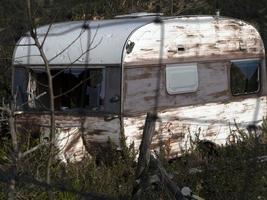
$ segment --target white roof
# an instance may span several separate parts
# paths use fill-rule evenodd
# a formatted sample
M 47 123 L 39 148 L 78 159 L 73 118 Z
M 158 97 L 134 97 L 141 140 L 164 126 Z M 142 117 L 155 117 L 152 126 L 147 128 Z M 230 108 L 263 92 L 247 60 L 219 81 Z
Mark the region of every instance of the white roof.
M 82 64 L 120 64 L 125 43 L 129 35 L 137 28 L 153 21 L 154 17 L 141 17 L 143 18 L 125 19 L 119 19 L 95 21 L 90 21 L 86 22 L 82 21 L 75 21 L 53 24 L 52 25 L 49 31 L 49 26 L 44 26 L 37 29 L 38 40 L 42 43 L 47 32 L 48 34 L 43 47 L 45 53 L 51 65 L 64 65 L 72 63 L 77 65 Z M 20 39 L 16 46 L 13 57 L 13 65 L 42 65 L 43 61 L 38 50 L 34 44 L 33 39 L 28 35 Z M 86 26 L 91 28 L 83 28 Z
M 117 19 L 85 22 L 81 21 L 60 23 L 52 25 L 44 44 L 43 49 L 51 65 L 67 65 L 71 64 L 80 65 L 88 64 L 93 65 L 111 65 L 124 63 L 141 64 L 158 62 L 160 51 L 162 26 L 153 22 L 156 16 L 135 17 L 136 14 L 128 16 L 121 16 Z M 232 58 L 254 57 L 264 53 L 264 49 L 262 41 L 259 34 L 255 28 L 248 24 L 240 20 L 222 17 L 206 16 L 182 16 L 178 17 L 164 17 L 164 40 L 162 58 L 165 63 L 171 62 L 172 63 L 194 59 L 197 60 L 212 58 L 213 59 L 219 59 L 227 57 Z M 43 61 L 31 37 L 25 35 L 18 43 L 14 52 L 13 63 L 16 65 L 43 65 Z M 45 36 L 49 26 L 44 26 L 37 29 L 39 41 L 42 42 Z M 125 45 L 128 40 L 132 42 L 134 46 L 130 53 L 125 53 Z M 180 46 L 183 51 L 178 51 Z M 86 26 L 91 28 L 84 28 Z

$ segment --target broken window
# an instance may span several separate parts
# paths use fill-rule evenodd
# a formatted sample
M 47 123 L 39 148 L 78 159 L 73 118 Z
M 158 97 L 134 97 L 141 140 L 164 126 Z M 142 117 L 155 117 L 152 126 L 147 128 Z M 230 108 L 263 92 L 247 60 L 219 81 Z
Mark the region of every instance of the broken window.
M 235 95 L 251 94 L 259 92 L 260 88 L 260 60 L 239 60 L 237 61 L 232 61 L 231 63 L 230 76 L 230 85 L 232 94 Z
M 78 68 L 56 69 L 52 69 L 50 70 L 53 77 L 53 87 L 55 99 L 54 101 L 55 109 L 63 111 L 82 109 L 93 111 L 118 112 L 120 96 L 120 72 L 118 67 L 103 67 L 101 68 Z M 47 74 L 44 68 L 31 68 L 27 70 L 28 72 L 28 78 L 26 90 L 24 93 L 25 99 L 23 104 L 26 104 L 28 110 L 49 110 L 49 95 Z M 117 97 L 117 101 L 112 103 L 111 99 L 115 97 Z M 107 90 L 107 86 L 114 87 Z
M 25 70 L 26 69 L 22 67 L 18 67 L 14 69 L 14 73 L 12 81 L 13 87 L 13 94 L 15 94 L 17 102 L 21 104 L 26 101 L 26 97 L 27 93 L 24 91 L 27 91 L 27 74 Z M 22 107 L 24 107 L 23 104 Z
M 177 94 L 193 92 L 197 91 L 198 85 L 198 77 L 197 64 L 195 63 L 191 63 L 189 64 L 170 64 L 166 66 L 166 88 L 168 93 L 171 94 Z

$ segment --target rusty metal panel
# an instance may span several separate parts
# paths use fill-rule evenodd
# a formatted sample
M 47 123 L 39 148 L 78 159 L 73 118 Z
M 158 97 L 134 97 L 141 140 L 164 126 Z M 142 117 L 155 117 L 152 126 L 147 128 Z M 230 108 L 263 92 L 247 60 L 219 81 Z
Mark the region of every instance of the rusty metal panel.
M 135 44 L 131 53 L 125 53 L 124 63 L 126 66 L 130 65 L 153 64 L 157 64 L 159 61 L 161 46 L 163 43 L 163 54 L 162 59 L 163 63 L 191 62 L 195 62 L 211 60 L 218 60 L 244 58 L 263 56 L 264 52 L 264 47 L 260 35 L 254 27 L 240 20 L 220 17 L 208 17 L 192 16 L 190 17 L 186 17 L 164 20 L 162 24 L 151 23 L 140 28 L 130 36 L 129 41 Z M 162 42 L 161 34 L 162 29 L 164 32 Z
M 117 145 L 119 146 L 120 142 L 120 130 L 121 132 L 120 124 L 120 120 L 121 119 L 117 118 L 107 121 L 106 122 L 104 118 L 94 117 L 89 117 L 91 118 L 86 118 L 82 125 L 83 129 L 83 136 L 85 140 L 88 145 L 95 143 L 95 144 L 99 144 L 107 142 L 108 140 L 109 139 Z
M 157 122 L 155 134 L 153 138 L 152 147 L 157 150 L 161 147 L 165 147 L 169 157 L 174 157 L 189 149 L 191 144 L 190 139 L 194 140 L 197 138 L 210 140 L 218 144 L 225 144 L 230 141 L 230 136 L 238 136 L 236 124 L 241 129 L 246 129 L 247 125 L 254 124 L 259 125 L 266 116 L 267 102 L 267 98 L 265 95 L 264 97 L 252 98 L 241 100 L 237 102 L 213 103 L 209 103 L 201 105 L 176 108 L 162 110 L 158 114 L 159 118 Z M 124 118 L 124 125 L 125 135 L 127 139 L 127 144 L 130 145 L 133 141 L 137 150 L 141 141 L 145 119 L 145 114 L 142 115 Z
M 58 150 L 57 157 L 63 162 L 72 162 L 81 161 L 85 156 L 89 156 L 88 152 L 90 153 L 96 145 L 105 144 L 109 139 L 118 146 L 120 145 L 120 138 L 121 124 L 119 118 L 114 118 L 107 121 L 104 117 L 88 116 L 66 115 L 62 115 L 56 114 L 56 136 L 55 145 Z M 45 137 L 49 137 L 49 132 L 50 116 L 47 114 L 40 114 L 29 113 L 27 114 L 21 114 L 16 117 L 16 122 L 21 130 L 27 131 L 33 134 L 39 134 L 41 138 Z
M 196 92 L 176 95 L 169 95 L 166 90 L 165 71 L 165 67 L 148 66 L 142 67 L 137 67 L 125 68 L 125 74 L 124 78 L 125 82 L 124 89 L 124 114 L 135 114 L 149 112 L 155 107 L 157 101 L 157 108 L 160 110 L 167 108 L 180 107 L 189 105 L 204 104 L 210 102 L 219 102 L 229 100 L 232 98 L 228 90 L 228 72 L 229 62 L 219 62 L 217 63 L 204 63 L 198 64 L 198 73 L 199 85 Z M 156 93 L 158 82 L 158 77 L 160 77 L 160 89 L 159 96 L 156 98 Z M 136 107 L 136 102 L 140 103 Z M 160 76 L 158 74 L 160 69 Z

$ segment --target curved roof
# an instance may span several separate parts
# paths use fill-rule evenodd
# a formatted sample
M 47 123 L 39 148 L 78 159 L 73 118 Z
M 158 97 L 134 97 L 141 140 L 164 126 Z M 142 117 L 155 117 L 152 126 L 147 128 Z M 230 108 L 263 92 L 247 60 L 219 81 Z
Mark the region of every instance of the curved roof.
M 121 64 L 122 61 L 127 64 L 138 64 L 143 63 L 154 64 L 159 62 L 162 40 L 163 36 L 162 60 L 167 63 L 182 62 L 193 62 L 203 60 L 242 58 L 256 57 L 264 53 L 263 43 L 259 34 L 254 27 L 241 20 L 221 17 L 207 16 L 184 16 L 163 18 L 163 27 L 158 23 L 151 23 L 155 20 L 155 16 L 145 16 L 147 17 L 126 18 L 120 18 L 111 20 L 91 21 L 86 23 L 82 21 L 53 24 L 49 31 L 43 47 L 45 53 L 51 65 L 87 64 L 94 65 Z M 38 50 L 35 46 L 31 37 L 25 35 L 18 43 L 14 52 L 13 63 L 27 65 L 42 65 L 43 63 Z M 49 26 L 44 26 L 37 29 L 39 41 L 42 42 L 45 36 Z M 130 51 L 126 53 L 125 43 L 129 40 L 128 44 L 134 45 Z M 161 35 L 162 28 L 164 28 L 164 34 Z
M 249 58 L 262 57 L 264 54 L 264 45 L 259 33 L 253 26 L 241 20 L 237 19 L 223 17 L 209 16 L 189 16 L 185 17 L 168 19 L 163 21 L 163 26 L 153 23 L 148 24 L 141 27 L 131 35 L 128 40 L 135 45 L 131 52 L 132 53 L 125 53 L 124 64 L 129 65 L 152 64 L 157 64 L 160 62 L 168 63 L 187 62 L 193 62 L 219 60 L 244 59 Z M 165 32 L 162 34 L 162 29 Z
M 49 30 L 49 25 L 38 28 L 37 33 L 40 44 L 44 39 L 48 31 L 48 33 L 43 46 L 44 51 L 51 65 L 63 65 L 72 63 L 75 64 L 120 64 L 124 45 L 128 37 L 136 28 L 153 21 L 154 17 L 141 17 L 143 18 L 125 19 L 119 19 L 95 21 L 91 21 L 87 22 L 83 21 L 75 21 L 53 24 L 52 24 Z M 34 44 L 33 39 L 28 35 L 20 39 L 16 46 L 13 57 L 13 64 L 18 65 L 42 65 L 43 61 L 38 50 Z

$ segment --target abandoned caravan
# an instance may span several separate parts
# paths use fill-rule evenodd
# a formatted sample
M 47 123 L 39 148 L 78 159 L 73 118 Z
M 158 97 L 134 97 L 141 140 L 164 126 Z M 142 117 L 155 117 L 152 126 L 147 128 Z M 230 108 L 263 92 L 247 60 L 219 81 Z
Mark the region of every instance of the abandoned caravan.
M 182 151 L 189 148 L 190 140 L 196 137 L 212 141 L 219 144 L 226 144 L 235 134 L 237 127 L 244 128 L 252 124 L 257 125 L 261 123 L 266 114 L 266 75 L 264 46 L 258 31 L 251 25 L 241 20 L 215 16 L 195 16 L 161 17 L 145 14 L 119 16 L 111 20 L 67 22 L 54 24 L 38 28 L 37 33 L 40 43 L 44 41 L 43 50 L 48 60 L 51 73 L 53 77 L 54 101 L 56 112 L 57 146 L 60 150 L 60 158 L 64 161 L 70 161 L 81 160 L 86 152 L 90 152 L 102 144 L 106 143 L 109 139 L 120 147 L 121 133 L 125 134 L 127 144 L 134 143 L 137 150 L 142 136 L 146 114 L 156 108 L 158 115 L 155 134 L 153 138 L 152 147 L 156 149 L 163 146 L 167 148 L 169 157 L 177 156 Z M 15 48 L 13 62 L 13 92 L 16 93 L 18 114 L 16 120 L 20 127 L 34 133 L 40 133 L 44 137 L 49 131 L 49 101 L 47 77 L 43 60 L 30 35 L 26 35 L 20 39 Z

